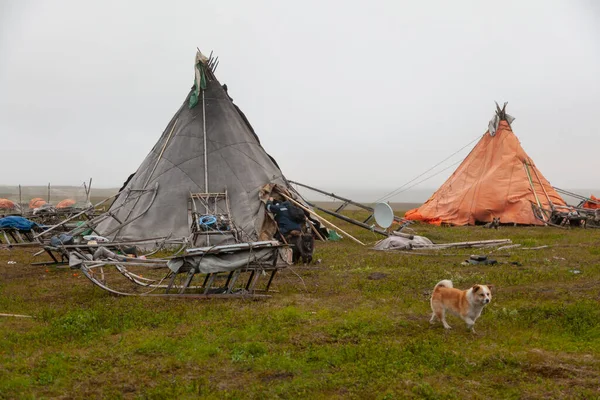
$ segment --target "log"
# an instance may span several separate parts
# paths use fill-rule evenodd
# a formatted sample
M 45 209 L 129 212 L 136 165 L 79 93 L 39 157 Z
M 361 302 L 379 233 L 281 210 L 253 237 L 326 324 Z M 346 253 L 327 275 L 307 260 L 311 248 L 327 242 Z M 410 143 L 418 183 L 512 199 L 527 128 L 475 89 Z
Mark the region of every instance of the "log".
M 519 247 L 522 245 L 520 244 L 511 244 L 513 245 L 508 245 L 500 247 L 497 249 L 495 250 L 505 250 Z
M 412 248 L 419 249 L 435 249 L 458 248 L 481 247 L 495 246 L 497 245 L 510 244 L 513 242 L 509 239 L 502 239 L 498 240 L 488 240 L 478 241 L 464 242 L 448 243 L 428 245 L 424 245 L 414 244 Z
M 527 248 L 523 248 L 523 247 L 518 250 L 537 250 L 544 249 L 549 247 L 551 246 L 545 245 L 541 245 L 543 246 L 531 247 Z

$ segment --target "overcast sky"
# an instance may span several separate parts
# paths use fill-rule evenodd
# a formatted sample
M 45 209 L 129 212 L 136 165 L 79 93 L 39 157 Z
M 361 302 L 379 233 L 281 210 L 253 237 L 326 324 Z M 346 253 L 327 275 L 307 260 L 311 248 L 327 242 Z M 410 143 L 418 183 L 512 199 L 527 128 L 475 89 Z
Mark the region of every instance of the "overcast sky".
M 79 184 L 92 176 L 97 187 L 117 187 L 139 166 L 185 98 L 193 82 L 193 62 L 197 46 L 207 55 L 212 50 L 221 59 L 216 75 L 251 121 L 266 151 L 277 160 L 287 178 L 327 189 L 360 188 L 377 192 L 394 190 L 484 133 L 494 110 L 494 101 L 509 101 L 508 112 L 516 118 L 513 128 L 527 153 L 553 185 L 566 188 L 599 188 L 600 161 L 600 2 L 592 0 L 570 1 L 315 1 L 46 1 L 0 0 L 0 108 L 1 184 Z M 418 186 L 435 189 L 452 173 L 454 166 Z M 463 158 L 472 146 L 444 164 L 440 169 Z

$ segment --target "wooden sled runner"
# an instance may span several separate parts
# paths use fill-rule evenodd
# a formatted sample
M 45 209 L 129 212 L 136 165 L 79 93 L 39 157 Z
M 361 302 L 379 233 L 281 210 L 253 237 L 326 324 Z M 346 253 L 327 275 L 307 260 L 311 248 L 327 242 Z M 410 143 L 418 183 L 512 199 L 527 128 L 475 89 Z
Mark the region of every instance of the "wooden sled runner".
M 80 268 L 83 274 L 95 285 L 115 295 L 132 296 L 199 298 L 269 297 L 268 292 L 274 277 L 279 269 L 287 267 L 290 255 L 289 248 L 275 241 L 245 243 L 186 250 L 186 254 L 162 259 L 142 259 L 125 257 L 108 251 L 101 257 L 92 257 L 73 250 L 70 254 L 72 268 Z

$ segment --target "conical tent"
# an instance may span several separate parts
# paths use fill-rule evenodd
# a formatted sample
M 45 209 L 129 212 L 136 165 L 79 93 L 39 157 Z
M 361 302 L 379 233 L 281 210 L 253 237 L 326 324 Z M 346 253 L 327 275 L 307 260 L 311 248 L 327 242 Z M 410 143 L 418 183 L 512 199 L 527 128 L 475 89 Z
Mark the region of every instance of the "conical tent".
M 181 238 L 190 236 L 190 230 L 193 223 L 190 219 L 190 198 L 197 193 L 227 193 L 231 219 L 242 234 L 242 241 L 265 240 L 265 226 L 273 223 L 266 217 L 264 205 L 259 197 L 261 187 L 268 184 L 277 184 L 287 188 L 285 179 L 277 164 L 266 152 L 245 116 L 228 95 L 226 86 L 221 86 L 213 74 L 214 60 L 207 58 L 198 52 L 195 65 L 196 80 L 193 87 L 183 104 L 167 126 L 161 137 L 134 174 L 130 176 L 108 212 L 113 215 L 101 222 L 95 231 L 114 240 L 141 240 L 157 237 Z M 210 240 L 210 245 L 230 242 L 230 235 L 217 235 Z
M 490 123 L 489 129 L 452 175 L 421 207 L 409 211 L 405 214 L 406 219 L 423 221 L 434 224 L 467 225 L 489 222 L 494 218 L 500 218 L 500 223 L 511 223 L 533 225 L 544 224 L 534 213 L 533 208 L 551 210 L 557 207 L 563 207 L 567 204 L 553 188 L 523 149 L 511 128 L 513 118 L 505 113 L 506 102 L 501 110 L 497 105 L 496 114 Z

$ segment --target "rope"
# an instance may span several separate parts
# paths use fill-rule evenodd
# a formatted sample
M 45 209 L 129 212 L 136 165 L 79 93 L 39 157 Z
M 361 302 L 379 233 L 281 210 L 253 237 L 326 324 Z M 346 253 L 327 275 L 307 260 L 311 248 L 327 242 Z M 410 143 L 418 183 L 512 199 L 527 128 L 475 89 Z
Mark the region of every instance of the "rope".
M 475 142 L 481 138 L 481 135 L 478 135 L 477 137 L 466 145 L 461 148 L 453 153 L 449 156 L 424 172 L 412 179 L 396 189 L 389 193 L 383 196 L 379 199 L 375 201 L 375 203 L 383 201 L 392 197 L 400 193 L 400 190 L 406 186 L 434 169 L 449 159 Z
M 204 215 L 197 219 L 199 225 L 207 230 L 211 230 L 219 232 L 221 235 L 225 235 L 227 232 L 231 232 L 229 228 L 225 230 L 225 232 L 220 229 L 217 223 L 218 219 L 216 216 L 212 215 Z
M 391 197 L 387 198 L 390 199 L 422 183 L 434 177 L 451 168 L 462 162 L 464 160 L 460 160 L 456 162 L 443 169 L 428 177 L 424 179 L 413 184 L 413 185 L 409 186 L 402 190 L 396 193 Z
M 201 225 L 208 226 L 216 223 L 217 222 L 217 218 L 215 216 L 211 215 L 206 215 L 204 216 L 203 216 L 198 219 L 198 223 Z

